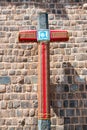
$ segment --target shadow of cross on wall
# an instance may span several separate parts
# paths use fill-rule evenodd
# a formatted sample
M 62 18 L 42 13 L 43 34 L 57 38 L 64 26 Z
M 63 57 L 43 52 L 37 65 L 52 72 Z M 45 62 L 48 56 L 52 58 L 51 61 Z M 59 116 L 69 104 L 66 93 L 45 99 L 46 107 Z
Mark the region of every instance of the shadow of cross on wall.
M 79 68 L 74 67 L 74 65 L 77 66 L 75 65 L 77 64 L 71 65 L 71 63 L 69 62 L 65 62 L 62 64 L 62 68 L 57 68 L 63 70 L 63 77 L 62 75 L 58 75 L 56 78 L 57 84 L 51 84 L 50 89 L 50 101 L 52 109 L 51 108 L 51 116 L 53 116 L 52 113 L 53 113 L 52 111 L 54 111 L 56 115 L 57 117 L 58 115 L 58 121 L 56 117 L 52 119 L 52 125 L 56 125 L 56 124 L 60 125 L 64 125 L 63 128 L 64 126 L 63 130 L 86 130 L 87 128 L 87 95 L 87 86 L 86 75 L 82 76 L 79 76 L 78 72 L 77 72 Z

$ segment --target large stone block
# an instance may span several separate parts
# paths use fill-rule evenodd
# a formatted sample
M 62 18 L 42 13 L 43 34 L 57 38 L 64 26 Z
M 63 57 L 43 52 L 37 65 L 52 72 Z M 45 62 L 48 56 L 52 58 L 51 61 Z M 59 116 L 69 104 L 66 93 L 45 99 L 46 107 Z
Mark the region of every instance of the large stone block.
M 0 84 L 10 84 L 11 80 L 9 76 L 0 76 Z
M 50 120 L 38 120 L 38 130 L 51 130 L 50 127 Z

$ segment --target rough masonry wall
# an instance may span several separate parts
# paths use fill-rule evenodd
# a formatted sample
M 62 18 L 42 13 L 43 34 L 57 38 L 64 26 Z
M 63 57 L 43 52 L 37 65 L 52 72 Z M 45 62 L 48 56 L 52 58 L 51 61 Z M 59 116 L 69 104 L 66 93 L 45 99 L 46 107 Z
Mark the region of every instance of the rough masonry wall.
M 37 122 L 38 120 L 37 115 L 38 111 L 37 106 L 38 106 L 37 93 L 37 78 L 38 74 L 37 70 L 38 62 L 38 56 L 37 43 L 32 44 L 32 43 L 27 44 L 22 42 L 22 44 L 18 42 L 18 33 L 20 30 L 37 29 L 37 16 L 39 12 L 44 10 L 48 12 L 49 16 L 49 25 L 50 29 L 59 29 L 68 30 L 70 38 L 68 42 L 64 43 L 64 42 L 60 43 L 56 42 L 54 43 L 50 43 L 50 97 L 51 119 L 51 130 L 87 130 L 87 70 L 87 9 L 86 0 L 26 0 L 1 0 L 0 3 L 0 130 L 37 130 Z

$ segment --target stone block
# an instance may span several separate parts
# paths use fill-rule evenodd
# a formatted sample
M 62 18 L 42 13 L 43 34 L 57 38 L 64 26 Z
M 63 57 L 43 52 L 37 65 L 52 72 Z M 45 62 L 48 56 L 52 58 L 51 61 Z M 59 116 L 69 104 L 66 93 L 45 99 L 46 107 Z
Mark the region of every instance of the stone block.
M 31 79 L 33 84 L 37 83 L 38 79 L 38 76 L 32 76 Z
M 79 120 L 79 118 L 77 117 L 72 117 L 71 119 L 71 123 L 74 124 L 78 124 Z
M 66 109 L 66 116 L 70 117 L 68 116 L 74 116 L 75 114 L 75 110 L 73 109 Z
M 69 92 L 69 85 L 68 84 L 64 84 L 64 92 Z
M 33 100 L 37 100 L 37 94 L 35 93 L 31 95 L 31 99 Z
M 65 108 L 68 107 L 68 100 L 65 100 L 63 103 L 63 105 Z
M 55 129 L 53 130 L 64 130 L 64 125 L 59 125 L 55 127 L 57 128 Z
M 82 125 L 76 125 L 75 128 L 75 130 L 82 130 L 82 128 L 83 130 Z M 85 130 L 85 129 L 84 128 L 84 130 Z
M 17 109 L 18 108 L 20 107 L 20 101 L 14 101 L 13 104 L 13 108 Z
M 26 126 L 25 125 L 24 130 L 31 130 L 31 127 L 30 126 Z
M 85 89 L 84 84 L 80 84 L 79 86 L 79 90 L 82 91 L 84 91 L 84 87 Z
M 77 54 L 76 56 L 76 60 L 79 61 L 83 61 L 87 60 L 87 54 Z
M 2 93 L 6 92 L 6 88 L 5 85 L 0 85 L 0 93 Z
M 72 84 L 70 87 L 70 91 L 73 92 L 74 91 L 78 91 L 78 85 L 76 84 Z
M 56 125 L 56 118 L 52 118 L 51 121 L 51 125 Z
M 32 117 L 36 114 L 35 113 L 34 109 L 30 109 L 29 114 L 30 117 Z
M 6 101 L 1 101 L 1 109 L 6 109 L 7 108 L 7 104 Z
M 63 100 L 68 98 L 68 94 L 66 93 L 65 93 L 61 95 L 61 97 Z
M 87 125 L 83 125 L 83 130 L 87 130 Z
M 57 101 L 55 105 L 59 108 L 62 108 L 62 101 Z
M 64 126 L 64 130 L 74 130 L 74 125 L 70 125 L 66 124 Z
M 9 101 L 7 105 L 8 108 L 11 109 L 13 108 L 13 102 L 11 101 Z
M 1 119 L 0 117 L 0 126 L 5 125 L 5 119 Z
M 83 8 L 86 9 L 87 9 L 87 3 L 85 3 L 84 5 L 83 3 Z
M 21 108 L 24 109 L 31 108 L 32 106 L 30 102 L 28 101 L 22 101 L 21 104 Z
M 78 109 L 76 109 L 76 116 L 80 116 L 80 110 Z
M 23 130 L 23 127 L 19 126 L 21 127 L 17 127 L 16 130 Z
M 1 71 L 1 76 L 7 76 L 8 75 L 8 71 L 4 70 Z
M 9 70 L 9 75 L 15 75 L 15 70 Z
M 65 117 L 64 120 L 64 124 L 70 124 L 70 118 L 69 117 Z
M 75 95 L 74 93 L 68 93 L 68 99 L 72 99 L 76 96 Z
M 0 84 L 10 84 L 11 80 L 9 76 L 0 76 Z
M 68 76 L 68 83 L 71 84 L 73 83 L 73 77 L 72 76 Z
M 61 109 L 59 113 L 60 117 L 64 116 L 65 114 L 65 110 L 63 109 Z
M 29 76 L 25 76 L 24 79 L 24 83 L 26 84 L 30 84 L 31 82 L 31 80 Z
M 4 69 L 4 64 L 2 63 L 0 63 L 0 69 Z
M 23 112 L 23 116 L 25 117 L 29 117 L 29 110 L 28 109 L 24 109 Z
M 15 127 L 9 127 L 8 130 L 15 130 Z
M 50 130 L 50 120 L 38 120 L 38 130 Z
M 38 102 L 39 101 L 35 100 L 33 102 L 33 107 L 36 108 L 38 107 Z
M 17 109 L 19 110 L 16 110 L 16 116 L 19 117 L 23 117 L 23 111 L 21 109 Z
M 79 76 L 75 76 L 75 82 L 78 83 L 85 83 L 85 77 L 84 76 L 80 76 L 79 78 Z
M 17 92 L 22 92 L 22 86 L 20 85 L 15 85 L 14 91 Z
M 11 100 L 15 100 L 19 98 L 18 97 L 19 95 L 15 93 L 13 94 L 11 94 L 10 97 Z M 10 91 L 8 92 L 12 92 L 14 91 Z
M 78 101 L 76 100 L 70 100 L 69 105 L 69 106 L 74 108 L 78 107 Z
M 58 123 L 56 124 L 60 125 L 63 125 L 64 123 L 64 118 L 58 118 Z
M 87 107 L 87 101 L 85 99 L 84 102 L 84 107 Z

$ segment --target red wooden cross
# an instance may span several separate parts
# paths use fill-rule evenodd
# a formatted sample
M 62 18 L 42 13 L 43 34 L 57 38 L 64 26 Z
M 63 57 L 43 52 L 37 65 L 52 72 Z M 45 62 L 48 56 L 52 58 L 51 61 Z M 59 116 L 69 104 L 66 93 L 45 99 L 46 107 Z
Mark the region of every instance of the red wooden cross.
M 25 31 L 20 31 L 19 34 L 19 42 L 25 43 L 26 42 L 37 42 L 38 44 L 38 119 L 41 120 L 46 120 L 50 119 L 50 112 L 49 97 L 49 93 L 50 77 L 50 68 L 49 63 L 50 65 L 49 60 L 49 46 L 50 42 L 68 41 L 69 38 L 68 33 L 67 31 L 57 30 L 50 30 L 50 41 L 48 42 L 44 41 L 38 42 L 37 37 L 37 32 L 39 31 L 35 30 L 29 30 Z M 43 130 L 42 128 L 39 129 Z
M 47 106 L 48 105 L 47 102 L 47 87 L 49 83 L 49 75 L 48 77 L 49 69 L 49 62 L 48 64 L 49 60 L 48 61 L 49 57 L 49 43 L 47 44 L 44 43 L 46 42 L 38 42 L 38 59 L 39 65 L 38 70 L 39 74 L 38 74 L 39 76 L 38 81 L 39 79 L 38 85 L 39 85 L 38 89 L 39 95 L 39 100 L 38 104 L 40 104 L 39 110 L 40 110 L 39 118 L 49 118 L 49 111 L 48 113 L 46 109 L 48 109 Z M 26 31 L 20 31 L 19 34 L 19 42 L 37 42 L 37 31 L 35 30 L 28 30 Z M 69 38 L 68 33 L 67 31 L 57 30 L 50 30 L 50 42 L 64 41 L 68 41 Z M 44 105 L 41 105 L 42 104 Z

